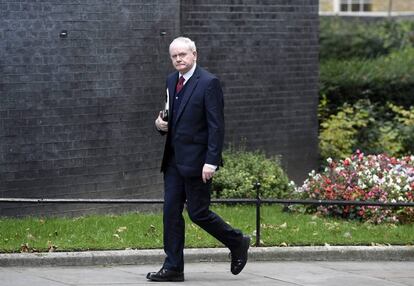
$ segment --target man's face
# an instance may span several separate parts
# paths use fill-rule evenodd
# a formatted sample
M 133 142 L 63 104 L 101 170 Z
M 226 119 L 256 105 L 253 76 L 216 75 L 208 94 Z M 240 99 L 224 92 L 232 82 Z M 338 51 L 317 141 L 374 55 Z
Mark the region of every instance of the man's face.
M 188 46 L 182 43 L 174 43 L 170 48 L 170 57 L 172 61 L 174 68 L 182 74 L 184 74 L 190 70 L 194 65 L 196 61 L 197 57 L 197 53 L 192 51 L 191 50 Z

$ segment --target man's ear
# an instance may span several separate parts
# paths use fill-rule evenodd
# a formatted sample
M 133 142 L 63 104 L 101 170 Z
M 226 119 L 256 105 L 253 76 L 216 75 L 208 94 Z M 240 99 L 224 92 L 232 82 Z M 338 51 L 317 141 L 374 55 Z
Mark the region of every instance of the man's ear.
M 197 52 L 195 51 L 194 50 L 193 54 L 195 58 L 196 61 L 197 59 Z

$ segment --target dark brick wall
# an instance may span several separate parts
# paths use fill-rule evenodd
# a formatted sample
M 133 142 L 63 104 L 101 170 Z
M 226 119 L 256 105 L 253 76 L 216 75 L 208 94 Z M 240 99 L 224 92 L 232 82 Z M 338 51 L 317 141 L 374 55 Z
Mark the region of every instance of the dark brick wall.
M 183 33 L 194 39 L 198 45 L 200 63 L 219 76 L 224 84 L 226 111 L 226 138 L 228 143 L 244 144 L 249 149 L 260 149 L 271 155 L 281 155 L 283 163 L 291 178 L 300 182 L 310 170 L 317 166 L 317 143 L 318 63 L 318 0 L 283 0 L 279 1 L 251 0 L 240 1 L 228 0 L 200 1 L 183 0 L 181 4 L 182 13 L 181 24 Z
M 263 149 L 269 154 L 280 154 L 292 179 L 300 180 L 316 165 L 317 151 L 317 122 L 316 117 L 317 99 L 318 49 L 317 45 L 318 13 L 317 0 L 283 0 L 279 1 L 239 0 L 206 1 L 174 0 L 116 0 L 58 1 L 2 0 L 0 7 L 0 197 L 25 197 L 142 198 L 161 197 L 162 181 L 159 168 L 164 140 L 152 129 L 155 116 L 161 107 L 165 77 L 171 70 L 168 54 L 169 41 L 182 33 L 195 40 L 199 50 L 199 63 L 219 76 L 224 86 L 226 106 L 226 141 L 238 144 L 243 139 L 248 149 Z M 25 215 L 29 214 L 70 215 L 88 212 L 110 212 L 136 208 L 136 206 L 126 207 L 75 205 L 20 206 L 3 204 L 0 208 L 0 215 Z M 63 30 L 67 30 L 67 38 L 59 37 Z
M 159 168 L 163 141 L 154 130 L 153 123 L 158 110 L 162 105 L 165 77 L 169 67 L 167 48 L 170 41 L 159 35 L 162 30 L 177 35 L 179 27 L 179 1 L 161 0 L 156 1 L 134 0 L 110 1 L 97 0 L 79 1 L 0 1 L 0 67 L 1 71 L 0 88 L 0 197 L 27 197 L 142 198 L 159 197 L 162 184 Z M 38 209 L 40 213 L 55 214 L 70 214 L 98 206 L 48 206 Z M 16 206 L 3 205 L 0 215 L 16 214 Z M 36 206 L 23 206 L 18 209 L 19 215 L 37 212 Z M 60 38 L 61 30 L 67 30 L 68 38 Z M 106 211 L 108 206 L 100 206 Z

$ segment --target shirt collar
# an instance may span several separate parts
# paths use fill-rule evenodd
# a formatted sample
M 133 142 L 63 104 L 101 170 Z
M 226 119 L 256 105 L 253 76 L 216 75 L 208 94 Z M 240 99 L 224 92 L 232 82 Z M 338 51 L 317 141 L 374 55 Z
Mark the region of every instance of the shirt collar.
M 196 64 L 195 62 L 193 66 L 187 73 L 183 74 L 179 74 L 179 77 L 183 76 L 185 80 L 184 83 L 185 84 L 187 83 L 188 79 L 190 79 L 192 75 L 193 75 L 196 68 Z

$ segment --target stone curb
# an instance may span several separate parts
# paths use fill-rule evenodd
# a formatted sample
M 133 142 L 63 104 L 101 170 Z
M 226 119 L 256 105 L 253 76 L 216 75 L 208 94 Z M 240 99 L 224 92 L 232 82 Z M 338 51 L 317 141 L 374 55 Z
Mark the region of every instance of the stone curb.
M 414 261 L 414 246 L 322 246 L 318 247 L 252 247 L 249 251 L 249 261 Z M 152 264 L 162 264 L 164 257 L 164 252 L 158 249 L 156 250 L 130 250 L 108 251 L 68 252 L 36 253 L 26 253 L 0 254 L 0 267 L 22 267 L 45 266 L 86 266 L 109 265 Z M 220 262 L 229 261 L 229 250 L 225 248 L 203 248 L 199 249 L 185 249 L 185 262 Z

